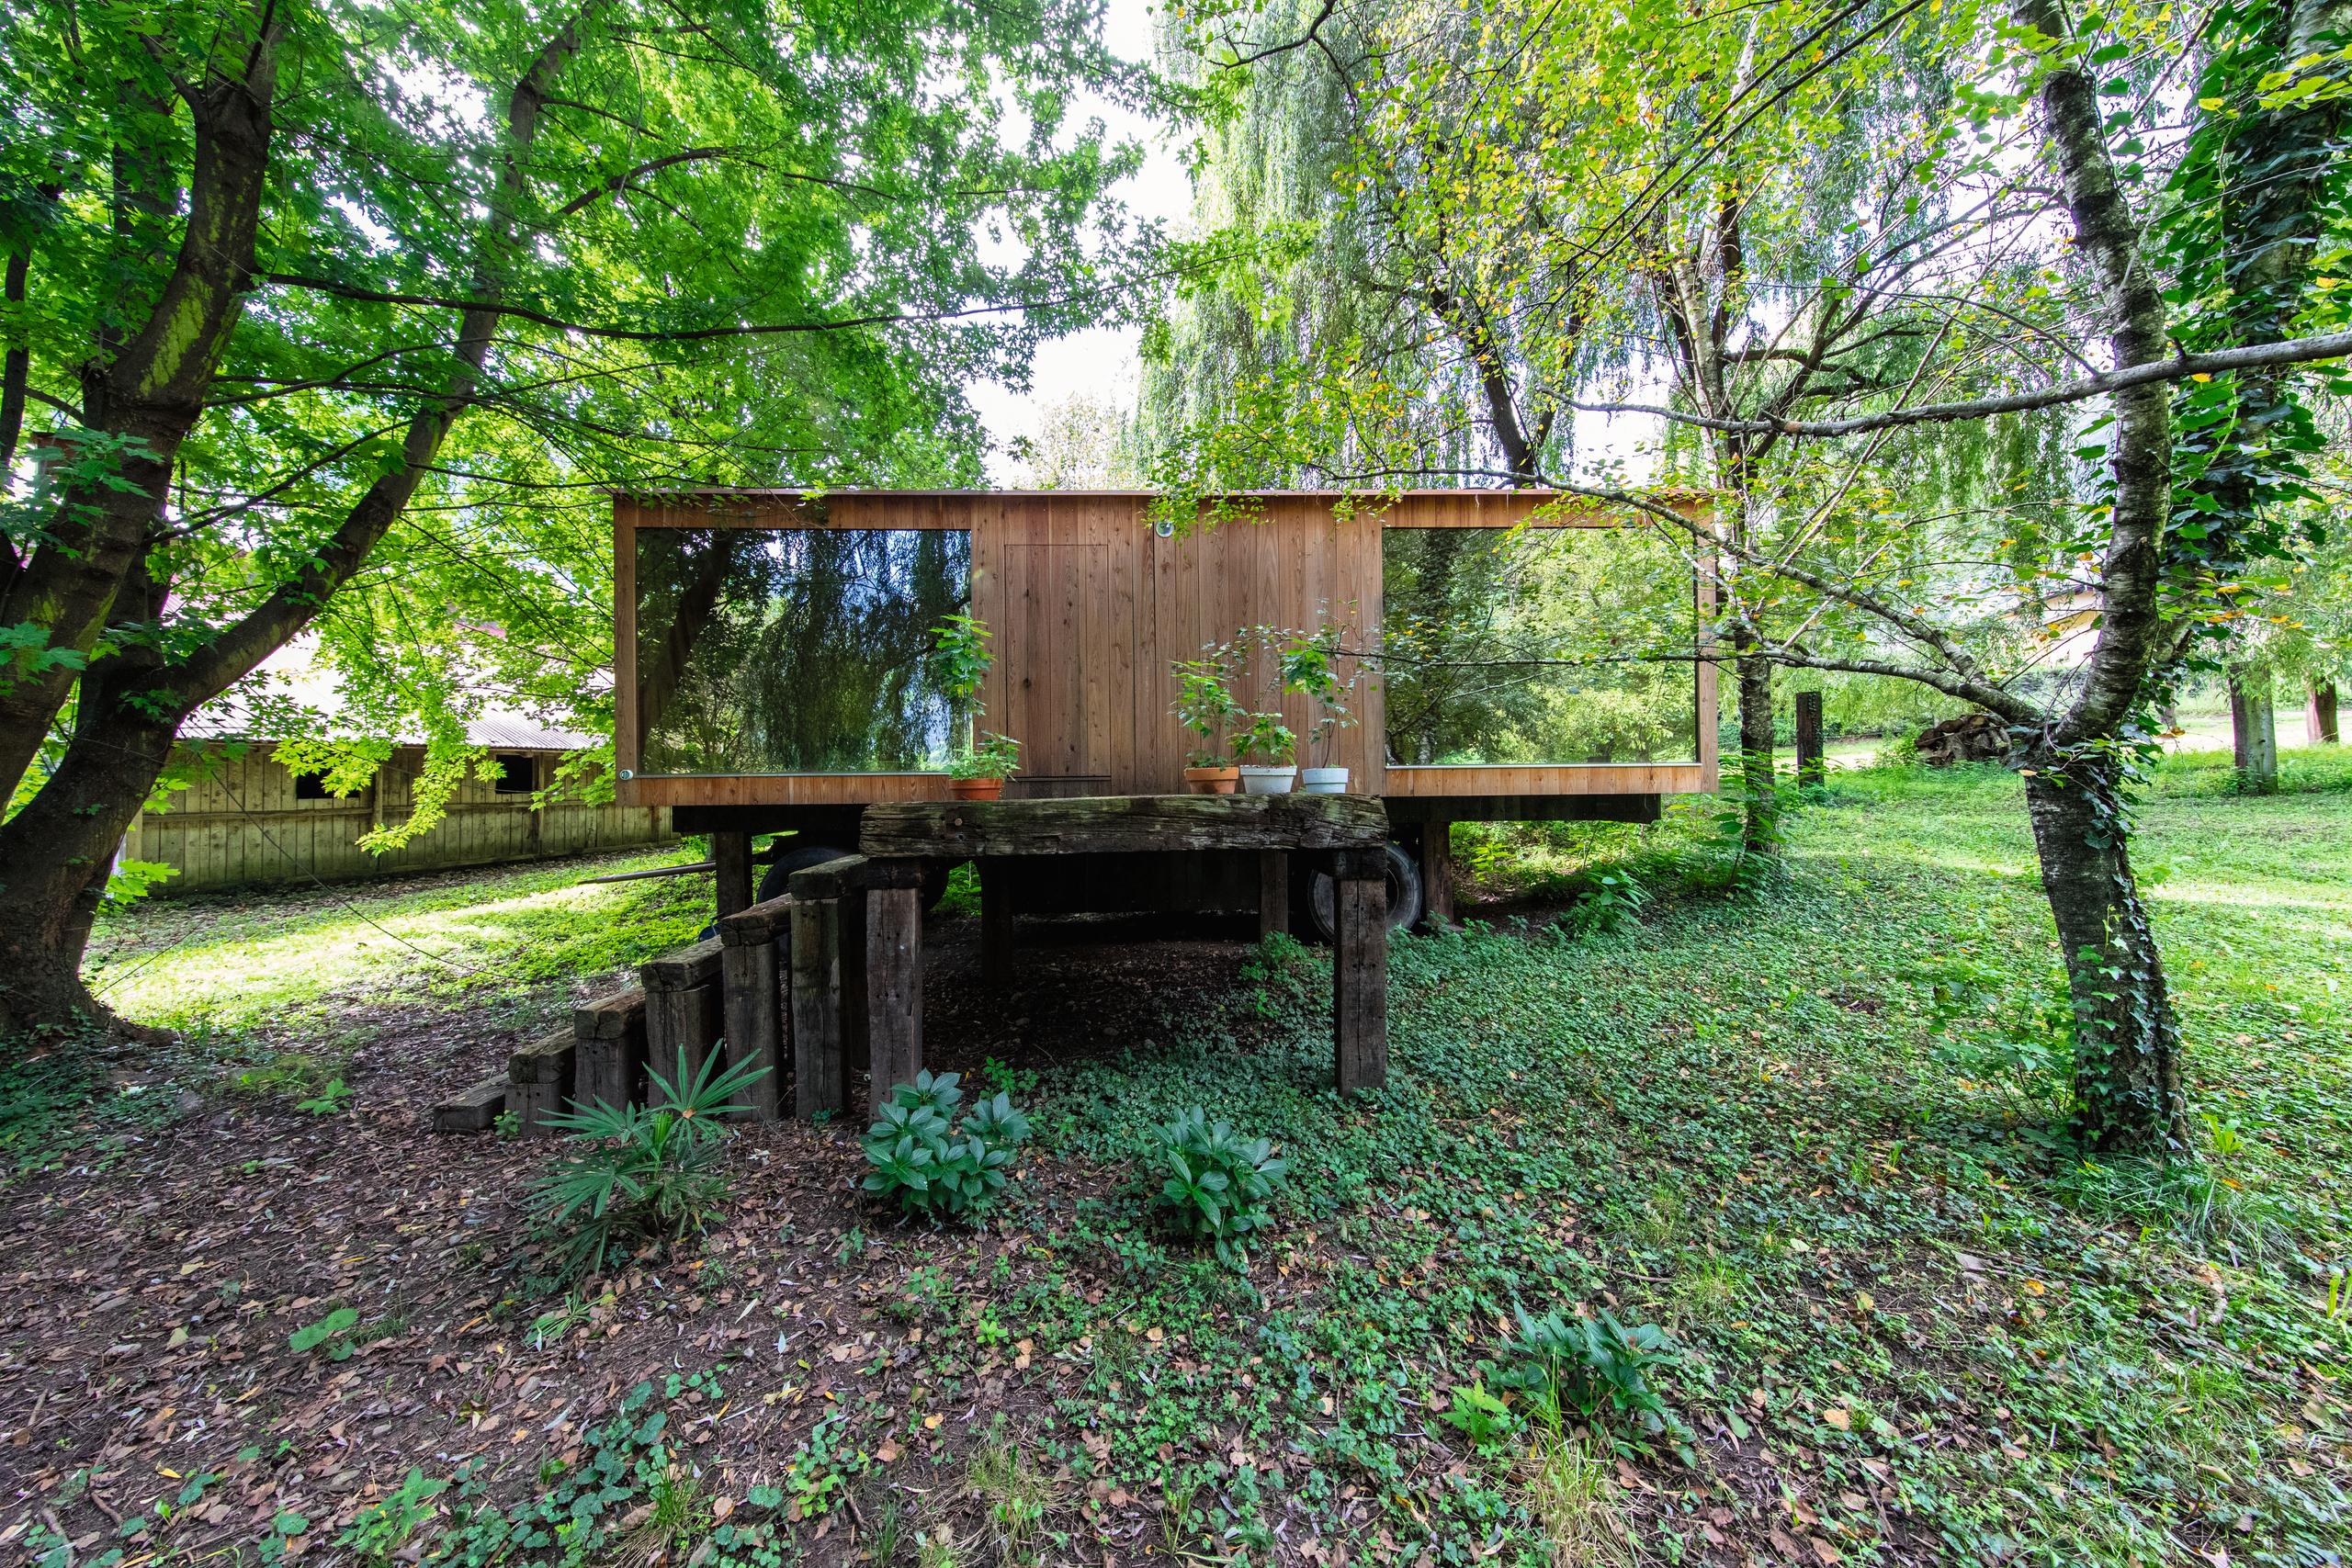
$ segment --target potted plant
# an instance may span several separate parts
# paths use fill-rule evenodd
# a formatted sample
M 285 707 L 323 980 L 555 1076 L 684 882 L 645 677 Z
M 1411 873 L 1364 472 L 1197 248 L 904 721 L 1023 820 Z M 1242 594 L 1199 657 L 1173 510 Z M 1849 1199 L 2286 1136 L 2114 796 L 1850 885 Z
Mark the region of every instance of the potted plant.
M 1000 797 L 1005 780 L 1019 771 L 1020 742 L 998 732 L 983 732 L 973 745 L 950 761 L 947 769 L 952 796 L 958 799 L 992 799 Z
M 1241 771 L 1226 761 L 1225 731 L 1246 713 L 1232 694 L 1230 684 L 1235 660 L 1228 645 L 1209 645 L 1199 659 L 1171 661 L 1170 669 L 1179 689 L 1171 710 L 1196 739 L 1182 775 L 1187 790 L 1194 794 L 1231 794 L 1236 791 Z
M 1248 714 L 1249 725 L 1235 735 L 1233 745 L 1242 793 L 1255 795 L 1289 793 L 1297 771 L 1295 762 L 1296 736 L 1276 711 Z
M 935 631 L 932 668 L 942 689 L 959 704 L 969 704 L 977 697 L 993 663 L 987 624 L 971 615 L 961 613 L 945 615 Z M 997 731 L 973 735 L 978 712 L 961 718 L 964 736 L 946 762 L 952 796 L 960 799 L 994 799 L 1001 795 L 1005 780 L 1019 771 L 1020 742 Z
M 1283 689 L 1306 695 L 1317 709 L 1306 734 L 1306 756 L 1328 755 L 1329 738 L 1338 729 L 1352 727 L 1356 721 L 1347 704 L 1354 686 L 1353 677 L 1342 681 L 1334 668 L 1338 633 L 1328 626 L 1312 636 L 1293 635 L 1277 650 L 1278 668 Z M 1304 794 L 1340 794 L 1346 791 L 1350 770 L 1343 765 L 1309 764 L 1301 770 L 1298 786 Z

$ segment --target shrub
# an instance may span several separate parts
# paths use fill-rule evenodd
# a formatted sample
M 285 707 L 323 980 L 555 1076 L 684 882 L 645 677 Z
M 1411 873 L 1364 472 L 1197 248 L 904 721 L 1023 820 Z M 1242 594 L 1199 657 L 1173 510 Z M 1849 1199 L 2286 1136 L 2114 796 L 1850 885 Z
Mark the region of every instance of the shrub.
M 1559 919 L 1560 927 L 1572 936 L 1582 937 L 1616 933 L 1637 920 L 1652 900 L 1648 892 L 1634 875 L 1623 870 L 1599 871 Z
M 1272 1157 L 1267 1139 L 1243 1140 L 1224 1122 L 1210 1122 L 1204 1109 L 1196 1106 L 1186 1110 L 1162 1129 L 1158 1162 L 1170 1172 L 1160 1190 L 1161 1200 L 1172 1210 L 1179 1228 L 1196 1240 L 1211 1240 L 1220 1259 L 1238 1267 L 1243 1261 L 1246 1238 L 1267 1224 L 1266 1201 L 1287 1169 L 1284 1162 Z
M 990 1207 L 1005 1185 L 1007 1168 L 1031 1132 L 1027 1122 L 1002 1092 L 976 1103 L 956 1121 L 954 1113 L 963 1099 L 957 1075 L 922 1072 L 912 1083 L 897 1085 L 865 1135 L 864 1152 L 872 1169 L 863 1182 L 864 1190 L 888 1199 L 905 1213 L 963 1221 L 979 1218 Z
M 1555 1425 L 1570 1410 L 1596 1427 L 1610 1416 L 1631 1416 L 1653 1435 L 1678 1427 L 1671 1412 L 1647 1382 L 1645 1368 L 1659 1359 L 1668 1342 L 1665 1331 L 1652 1324 L 1628 1330 L 1605 1310 L 1591 1319 L 1553 1313 L 1538 1319 L 1519 1312 L 1520 1337 L 1502 1348 L 1510 1365 L 1497 1382 L 1524 1393 Z
M 721 1073 L 715 1050 L 692 1082 L 682 1087 L 652 1073 L 653 1100 L 646 1106 L 598 1106 L 545 1116 L 542 1121 L 595 1146 L 563 1165 L 543 1180 L 538 1195 L 542 1222 L 563 1236 L 563 1262 L 570 1271 L 590 1271 L 650 1243 L 666 1247 L 700 1230 L 727 1196 L 731 1183 L 720 1157 L 730 1129 L 718 1118 L 740 1109 L 732 1098 L 768 1069 L 747 1062 Z

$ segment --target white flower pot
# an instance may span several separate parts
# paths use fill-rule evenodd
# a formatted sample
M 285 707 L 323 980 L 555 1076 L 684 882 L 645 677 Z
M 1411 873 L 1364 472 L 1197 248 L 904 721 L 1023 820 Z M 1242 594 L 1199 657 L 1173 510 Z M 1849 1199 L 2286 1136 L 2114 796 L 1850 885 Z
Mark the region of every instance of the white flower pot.
M 1250 795 L 1272 795 L 1290 792 L 1297 771 L 1295 765 L 1244 765 L 1239 768 L 1242 793 Z
M 1346 793 L 1350 769 L 1343 767 L 1307 767 L 1301 771 L 1299 788 L 1302 793 L 1336 795 Z

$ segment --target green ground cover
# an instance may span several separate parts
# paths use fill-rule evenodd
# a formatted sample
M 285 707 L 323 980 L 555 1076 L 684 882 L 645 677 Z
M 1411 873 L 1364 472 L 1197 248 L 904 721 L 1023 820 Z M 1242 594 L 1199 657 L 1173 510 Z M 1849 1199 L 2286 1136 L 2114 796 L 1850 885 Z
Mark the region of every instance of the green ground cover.
M 1660 826 L 1464 832 L 1489 901 L 1465 931 L 1392 945 L 1390 1088 L 1360 1105 L 1329 1095 L 1323 964 L 1278 942 L 1242 966 L 1239 985 L 1076 1058 L 992 1070 L 1036 1128 L 990 1231 L 903 1229 L 844 1194 L 840 1230 L 804 1203 L 783 1238 L 708 1258 L 782 1321 L 797 1309 L 754 1282 L 787 1272 L 761 1248 L 819 1247 L 790 1273 L 858 1293 L 867 1341 L 922 1331 L 874 1382 L 766 1458 L 806 1494 L 755 1490 L 745 1510 L 797 1508 L 782 1555 L 950 1563 L 1157 1556 L 1318 1562 L 1712 1561 L 2314 1563 L 2339 1561 L 2352 1534 L 2344 1375 L 2352 1145 L 2352 760 L 2296 750 L 2277 797 L 2237 797 L 2222 757 L 2168 760 L 2146 796 L 2141 852 L 2180 1003 L 2204 1158 L 2172 1169 L 2090 1162 L 2068 1144 L 2053 957 L 2015 779 L 1994 770 L 1853 769 L 1792 818 L 1786 876 L 1762 886 L 1727 877 L 1707 803 L 1683 803 Z M 374 945 L 379 926 L 539 984 L 659 950 L 692 934 L 698 880 L 573 887 L 542 869 L 382 900 L 191 923 L 190 906 L 154 905 L 109 928 L 107 963 L 130 970 L 116 998 L 142 1017 L 284 1040 L 392 1006 L 475 1010 L 509 991 Z M 1289 1168 L 1244 1273 L 1181 1241 L 1157 1213 L 1154 1129 L 1194 1103 L 1274 1144 Z M 1601 1314 L 1665 1337 L 1641 1370 L 1668 1408 L 1662 1424 L 1621 1412 L 1554 1438 L 1530 1418 L 1520 1315 Z M 730 1392 L 775 1381 L 753 1350 L 707 1362 Z M 899 1491 L 894 1456 L 936 1441 L 935 1472 Z M 837 1538 L 807 1528 L 853 1493 L 865 1503 Z M 487 1562 L 540 1560 L 474 1534 L 465 1548 Z M 934 1429 L 967 1405 L 1000 1416 Z M 605 1382 L 592 1343 L 580 1381 Z

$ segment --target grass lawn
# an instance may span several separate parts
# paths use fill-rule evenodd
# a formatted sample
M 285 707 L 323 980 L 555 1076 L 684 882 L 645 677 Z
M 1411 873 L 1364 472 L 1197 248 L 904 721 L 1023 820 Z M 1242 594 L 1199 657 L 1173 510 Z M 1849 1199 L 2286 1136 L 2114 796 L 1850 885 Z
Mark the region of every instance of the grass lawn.
M 1314 1563 L 2337 1562 L 2352 1540 L 2344 1349 L 2352 1156 L 2352 761 L 2296 750 L 2278 797 L 2233 796 L 2223 757 L 2167 759 L 2145 801 L 2141 850 L 2180 1006 L 2206 1158 L 2172 1170 L 2086 1161 L 2065 1140 L 2051 937 L 2015 780 L 1996 771 L 1844 770 L 1793 821 L 1784 878 L 1727 888 L 1705 801 L 1680 804 L 1659 827 L 1463 831 L 1481 886 L 1468 930 L 1391 945 L 1391 1087 L 1345 1106 L 1330 1094 L 1322 955 L 1190 941 L 1088 948 L 1031 933 L 1012 995 L 981 994 L 961 962 L 969 919 L 944 921 L 925 1035 L 933 1060 L 1013 1095 L 1037 1132 L 984 1230 L 905 1226 L 859 1196 L 856 1128 L 755 1127 L 732 1142 L 733 1198 L 699 1242 L 569 1286 L 545 1279 L 530 1198 L 550 1145 L 430 1137 L 424 1109 L 620 967 L 692 936 L 702 878 L 571 887 L 576 866 L 439 879 L 388 893 L 141 908 L 107 927 L 98 959 L 117 1006 L 193 1032 L 183 1048 L 134 1062 L 62 1060 L 16 1069 L 0 1125 L 15 1174 L 0 1197 L 0 1547 L 75 1563 L 265 1557 L 483 1562 L 1131 1562 L 1165 1557 Z M 1245 1273 L 1181 1243 L 1158 1213 L 1154 1128 L 1193 1103 L 1275 1143 L 1289 1169 Z M 1664 1416 L 1570 1354 L 1568 1419 L 1549 1429 L 1520 1393 L 1521 1312 L 1661 1330 L 1638 1369 Z M 1634 876 L 1647 902 L 1595 897 L 1602 871 Z

